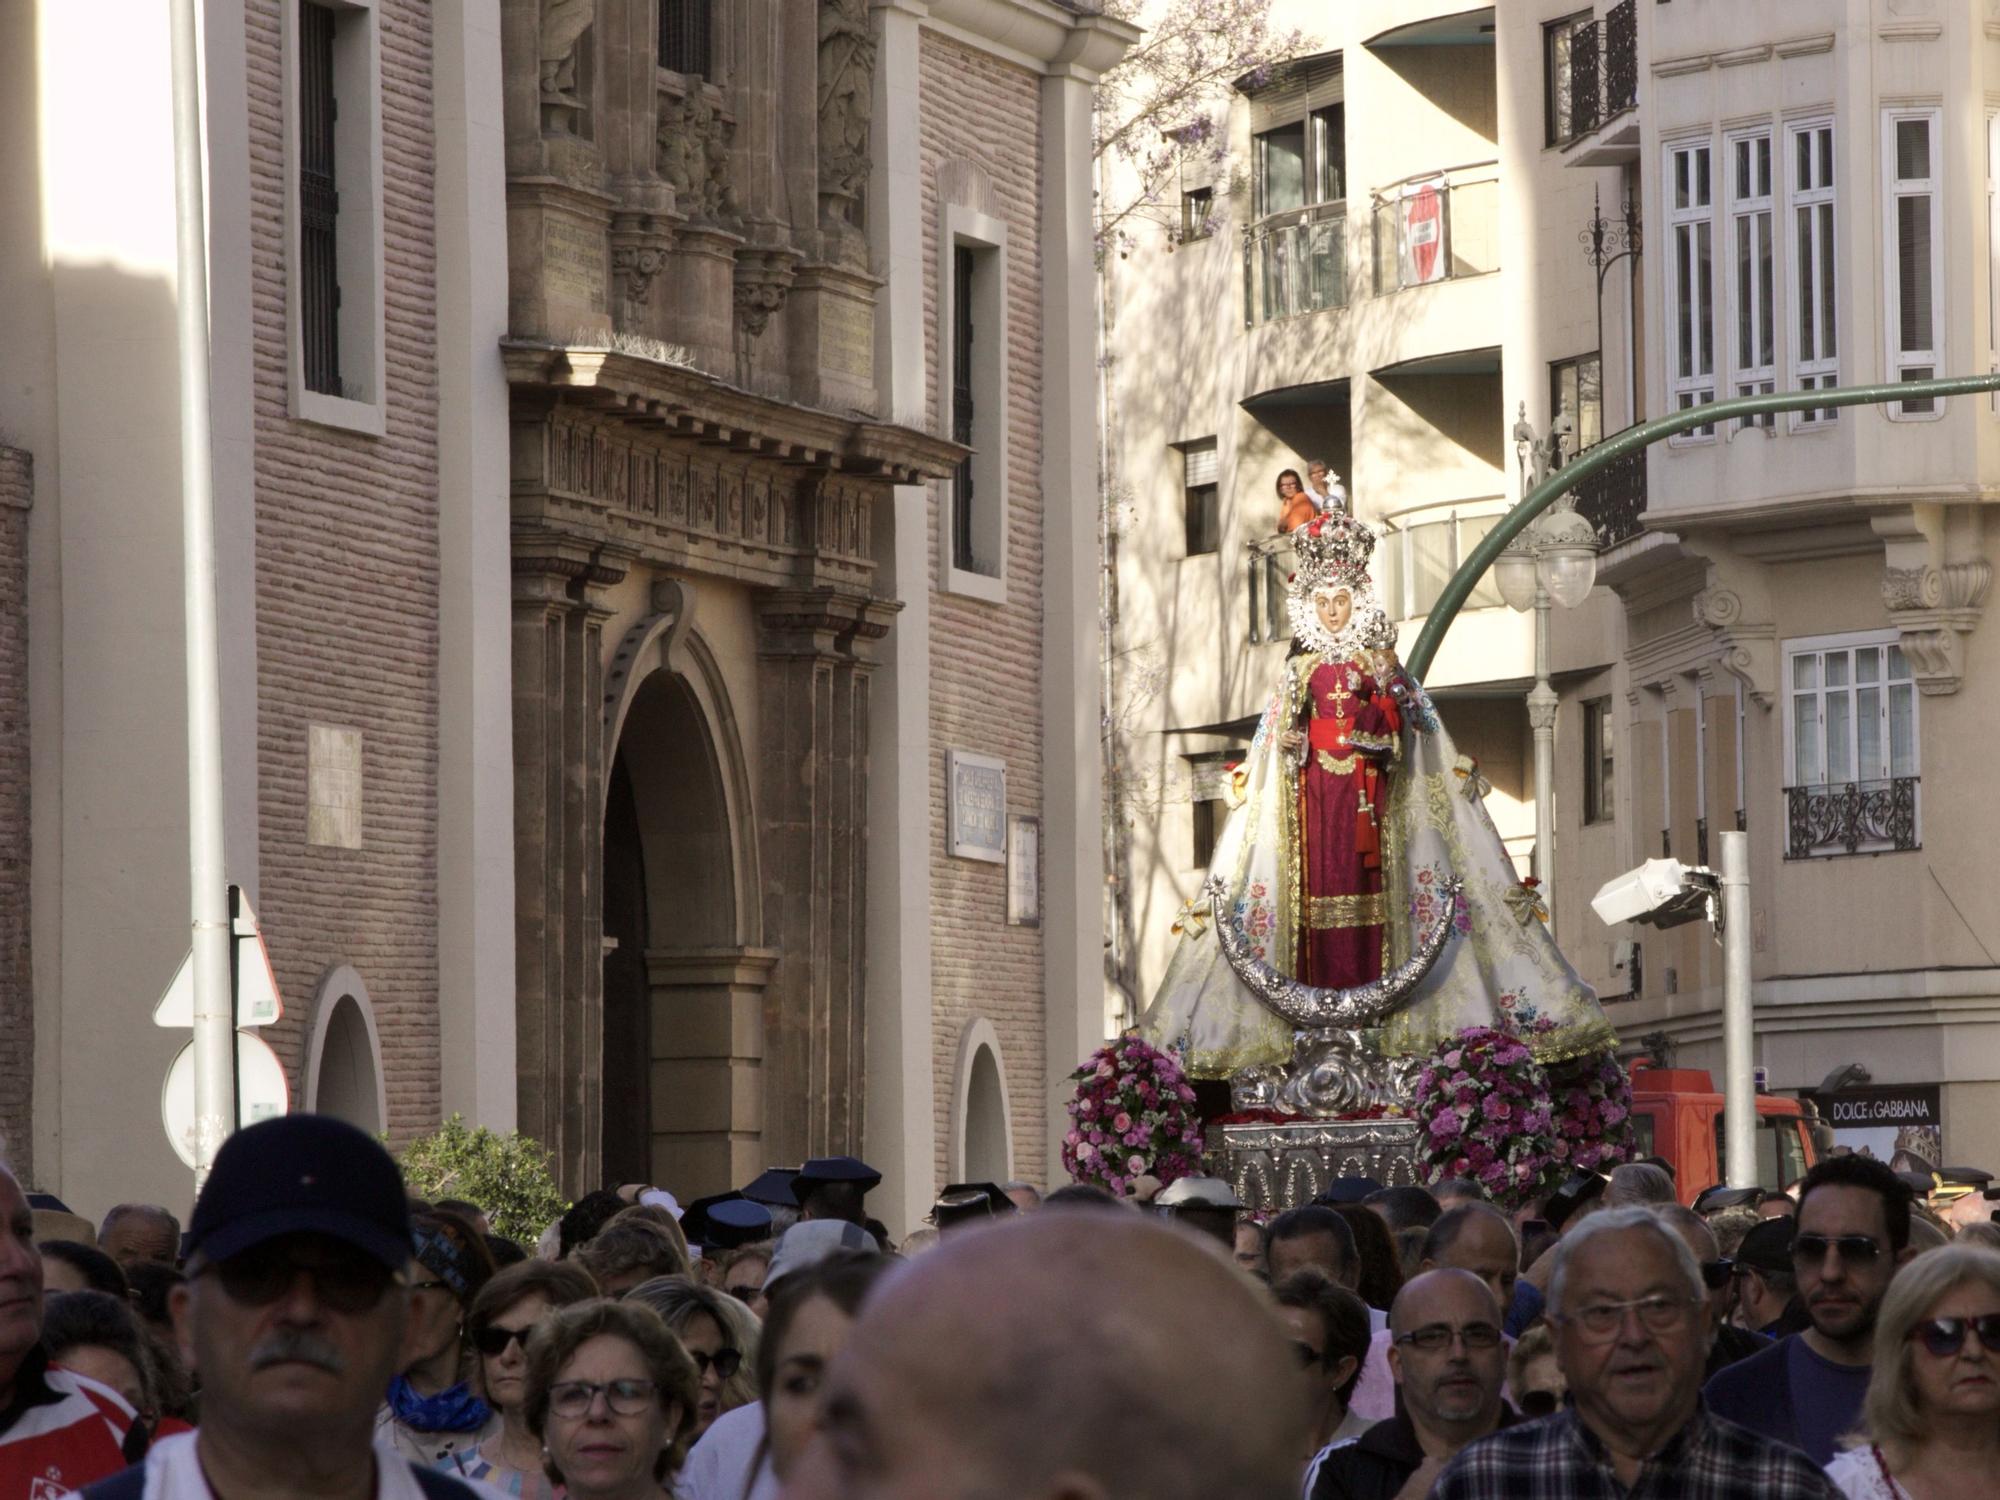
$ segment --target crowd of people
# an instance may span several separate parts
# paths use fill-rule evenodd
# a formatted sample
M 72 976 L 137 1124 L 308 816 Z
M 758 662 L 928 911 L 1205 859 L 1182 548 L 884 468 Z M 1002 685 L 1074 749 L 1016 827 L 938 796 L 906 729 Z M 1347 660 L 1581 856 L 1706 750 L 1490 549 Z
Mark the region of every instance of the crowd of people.
M 1217 1179 L 1184 1178 L 1141 1207 L 1086 1186 L 955 1184 L 900 1246 L 865 1211 L 877 1175 L 853 1158 L 822 1159 L 692 1204 L 639 1184 L 586 1195 L 532 1247 L 494 1235 L 479 1204 L 414 1201 L 382 1146 L 336 1120 L 296 1115 L 241 1130 L 222 1149 L 185 1232 L 166 1209 L 126 1204 L 95 1227 L 0 1175 L 0 1499 L 182 1500 L 272 1496 L 471 1500 L 495 1490 L 533 1500 L 762 1500 L 859 1496 L 1439 1500 L 1640 1496 L 1714 1500 L 1926 1500 L 1993 1493 L 2000 1468 L 2000 1232 L 1979 1181 L 1922 1194 L 1881 1163 L 1852 1155 L 1823 1160 L 1786 1194 L 1714 1189 L 1684 1206 L 1663 1162 L 1629 1163 L 1508 1214 L 1468 1182 L 1388 1187 L 1354 1178 L 1266 1221 Z

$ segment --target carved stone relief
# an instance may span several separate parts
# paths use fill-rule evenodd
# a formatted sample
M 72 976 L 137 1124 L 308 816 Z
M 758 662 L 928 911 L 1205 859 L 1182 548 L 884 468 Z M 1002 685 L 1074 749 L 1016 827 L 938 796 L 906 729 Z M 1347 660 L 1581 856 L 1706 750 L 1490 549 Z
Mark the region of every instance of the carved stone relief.
M 655 142 L 657 172 L 674 191 L 676 208 L 691 221 L 717 224 L 735 214 L 734 194 L 726 178 L 731 124 L 704 87 L 697 82 L 682 96 L 663 90 L 659 95 Z
M 1957 693 L 1963 681 L 1965 640 L 1981 623 L 1995 574 L 1984 554 L 1979 507 L 1950 507 L 1917 503 L 1871 517 L 1871 528 L 1883 539 L 1885 565 L 1881 587 L 1884 608 L 1899 633 L 1901 646 L 1920 692 L 1931 697 Z
M 867 0 L 820 0 L 818 58 L 819 175 L 822 231 L 827 237 L 827 258 L 856 265 L 866 265 L 866 246 L 863 234 L 862 197 L 870 172 L 869 134 L 876 44 L 871 31 Z
M 579 43 L 595 18 L 596 0 L 542 0 L 539 56 L 541 97 L 544 104 L 581 109 L 585 104 L 576 93 Z
M 1694 620 L 1713 633 L 1718 651 L 1716 666 L 1744 684 L 1747 695 L 1761 707 L 1770 708 L 1779 685 L 1775 626 L 1768 624 L 1753 624 L 1744 620 L 1743 598 L 1735 590 L 1713 585 L 1695 594 L 1691 603 Z

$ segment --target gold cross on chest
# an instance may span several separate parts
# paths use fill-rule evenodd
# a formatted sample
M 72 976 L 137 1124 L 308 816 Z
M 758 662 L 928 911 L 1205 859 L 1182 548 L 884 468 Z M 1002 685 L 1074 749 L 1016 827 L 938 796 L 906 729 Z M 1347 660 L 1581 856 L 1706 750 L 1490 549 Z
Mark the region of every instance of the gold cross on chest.
M 1355 696 L 1348 686 L 1347 678 L 1344 672 L 1337 676 L 1334 688 L 1324 695 L 1326 702 L 1331 708 L 1335 718 L 1349 718 L 1347 705 L 1352 702 Z

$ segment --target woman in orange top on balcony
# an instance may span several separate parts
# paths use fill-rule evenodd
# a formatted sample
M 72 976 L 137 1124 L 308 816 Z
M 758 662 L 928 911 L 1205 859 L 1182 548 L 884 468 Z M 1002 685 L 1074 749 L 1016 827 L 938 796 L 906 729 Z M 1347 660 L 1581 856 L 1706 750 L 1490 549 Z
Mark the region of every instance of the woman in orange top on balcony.
M 1302 478 L 1296 469 L 1287 468 L 1280 473 L 1276 482 L 1276 491 L 1280 508 L 1278 532 L 1288 533 L 1313 520 L 1320 513 L 1312 498 L 1305 490 Z

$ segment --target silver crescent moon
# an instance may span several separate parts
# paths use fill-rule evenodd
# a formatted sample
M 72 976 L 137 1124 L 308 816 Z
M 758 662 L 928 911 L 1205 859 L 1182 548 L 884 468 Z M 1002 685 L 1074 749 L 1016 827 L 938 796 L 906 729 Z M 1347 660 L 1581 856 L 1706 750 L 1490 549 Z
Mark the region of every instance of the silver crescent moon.
M 1256 954 L 1226 900 L 1221 877 L 1213 877 L 1206 886 L 1220 944 L 1232 969 L 1245 986 L 1273 1011 L 1296 1027 L 1307 1029 L 1374 1027 L 1400 1007 L 1436 963 L 1452 933 L 1463 880 L 1455 876 L 1443 883 L 1438 913 L 1407 960 L 1395 970 L 1368 984 L 1344 989 L 1319 988 L 1280 973 Z

